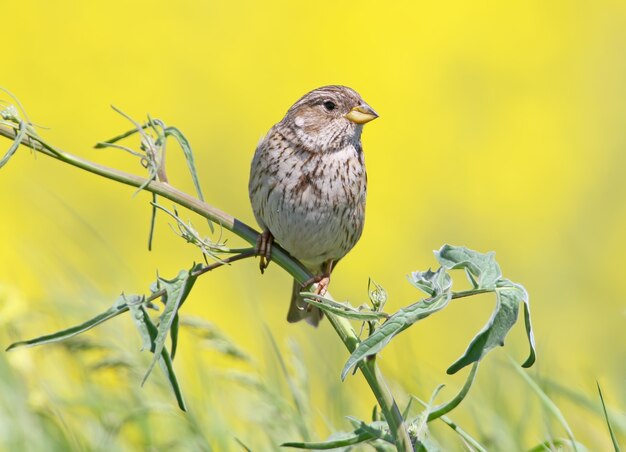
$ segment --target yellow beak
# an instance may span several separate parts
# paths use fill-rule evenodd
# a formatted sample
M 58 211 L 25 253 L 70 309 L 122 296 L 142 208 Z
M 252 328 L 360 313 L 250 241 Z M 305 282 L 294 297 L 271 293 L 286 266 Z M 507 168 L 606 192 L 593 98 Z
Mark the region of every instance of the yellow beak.
M 357 124 L 364 124 L 372 120 L 376 119 L 379 115 L 367 104 L 364 103 L 360 105 L 352 108 L 348 113 L 344 115 L 345 118 Z

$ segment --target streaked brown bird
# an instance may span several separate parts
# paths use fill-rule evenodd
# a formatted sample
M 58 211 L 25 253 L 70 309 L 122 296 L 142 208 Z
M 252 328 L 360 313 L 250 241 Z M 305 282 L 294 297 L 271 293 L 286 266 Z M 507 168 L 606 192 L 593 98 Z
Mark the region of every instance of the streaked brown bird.
M 259 245 L 261 272 L 267 266 L 271 245 L 274 239 L 294 257 L 304 264 L 316 277 L 306 285 L 318 282 L 317 293 L 325 293 L 334 264 L 351 250 L 360 238 L 363 229 L 367 188 L 367 179 L 361 140 L 363 125 L 379 116 L 353 89 L 345 86 L 333 85 L 319 88 L 307 93 L 292 106 L 281 121 L 273 126 L 257 147 L 252 163 L 249 184 L 249 195 L 256 219 L 263 231 Z M 317 326 L 322 317 L 322 311 L 303 302 L 299 294 L 303 287 L 294 280 L 290 307 L 287 318 L 290 323 L 304 319 L 312 325 Z

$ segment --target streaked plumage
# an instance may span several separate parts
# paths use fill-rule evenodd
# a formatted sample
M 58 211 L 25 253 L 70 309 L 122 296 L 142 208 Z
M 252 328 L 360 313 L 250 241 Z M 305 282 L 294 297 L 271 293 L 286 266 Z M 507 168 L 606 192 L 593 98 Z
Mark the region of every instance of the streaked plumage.
M 249 195 L 256 219 L 261 227 L 270 231 L 276 241 L 315 274 L 322 274 L 330 261 L 335 262 L 347 254 L 360 238 L 363 229 L 367 186 L 367 179 L 361 141 L 362 124 L 378 116 L 353 89 L 342 86 L 326 86 L 310 92 L 295 103 L 280 122 L 275 125 L 258 145 L 252 162 L 249 186 Z M 297 295 L 302 287 L 295 283 L 288 320 L 295 321 L 305 318 L 309 323 L 317 325 L 322 314 L 316 309 L 308 309 Z

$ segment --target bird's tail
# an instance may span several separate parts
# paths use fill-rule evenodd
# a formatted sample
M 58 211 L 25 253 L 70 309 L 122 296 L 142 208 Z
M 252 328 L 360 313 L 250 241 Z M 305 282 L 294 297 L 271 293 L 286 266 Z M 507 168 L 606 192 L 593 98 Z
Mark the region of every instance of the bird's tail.
M 288 322 L 293 323 L 304 319 L 309 324 L 315 327 L 317 327 L 320 321 L 323 317 L 323 313 L 320 309 L 305 302 L 299 294 L 304 287 L 294 279 L 290 305 L 287 317 Z

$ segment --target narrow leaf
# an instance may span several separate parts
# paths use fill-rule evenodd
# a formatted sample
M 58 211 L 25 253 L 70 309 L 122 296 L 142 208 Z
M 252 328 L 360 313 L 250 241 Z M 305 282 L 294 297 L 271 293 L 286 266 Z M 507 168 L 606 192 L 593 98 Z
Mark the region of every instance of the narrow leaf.
M 148 350 L 153 352 L 153 341 L 145 322 L 144 313 L 141 302 L 145 299 L 145 297 L 133 296 L 126 296 L 127 303 L 132 315 L 133 320 L 142 340 L 142 346 L 141 350 Z
M 613 430 L 606 407 L 603 396 L 602 391 L 600 387 L 599 382 L 596 382 L 599 395 L 605 419 L 606 424 L 607 424 L 610 435 L 615 452 L 620 452 L 620 447 L 617 441 L 617 439 Z
M 186 405 L 175 373 L 170 355 L 168 352 L 166 347 L 162 347 L 158 355 L 155 353 L 159 366 L 165 375 L 176 398 L 179 408 L 183 411 L 187 411 Z M 151 345 L 150 349 L 154 352 L 156 348 L 155 344 L 159 333 L 157 328 L 152 321 L 147 311 L 143 305 L 140 305 L 139 308 L 143 317 L 142 322 L 135 323 L 145 330 L 140 332 L 142 336 L 147 333 L 150 338 Z
M 561 411 L 557 406 L 540 387 L 526 372 L 520 369 L 512 359 L 510 359 L 513 369 L 531 388 L 538 396 L 542 404 L 561 424 L 565 430 L 572 444 L 573 450 L 577 452 L 577 443 L 574 437 L 573 433 Z
M 351 446 L 370 440 L 376 439 L 371 433 L 364 431 L 357 433 L 355 432 L 342 435 L 336 435 L 336 437 L 323 442 L 289 442 L 281 444 L 281 447 L 288 447 L 309 450 L 327 450 Z
M 189 142 L 182 132 L 177 127 L 169 126 L 163 129 L 166 137 L 171 136 L 175 138 L 183 151 L 193 182 L 198 198 L 202 201 L 204 201 L 204 197 L 201 188 L 195 164 L 194 156 Z M 214 228 L 212 223 L 209 219 L 208 222 L 211 232 L 214 232 Z
M 70 338 L 86 331 L 128 310 L 128 306 L 125 298 L 122 294 L 116 301 L 113 306 L 104 312 L 85 322 L 75 326 L 47 335 L 42 336 L 28 340 L 16 342 L 10 345 L 5 351 L 9 351 L 19 347 L 24 347 L 40 345 L 57 342 Z
M 150 251 L 152 250 L 152 246 L 154 235 L 156 221 L 157 209 L 157 204 L 158 198 L 156 194 L 152 193 L 151 213 L 151 217 L 149 230 L 148 245 L 148 250 Z
M 408 401 L 407 405 L 403 411 L 402 415 L 403 419 L 407 419 L 409 415 L 411 407 L 413 400 L 412 396 Z M 377 407 L 377 405 L 375 405 L 374 408 L 375 410 Z
M 309 429 L 309 424 L 307 421 L 306 423 L 308 408 L 306 404 L 306 399 L 295 379 L 289 372 L 287 368 L 287 365 L 281 352 L 270 329 L 266 326 L 265 330 L 277 360 L 279 364 L 284 378 L 289 388 L 289 391 L 296 409 L 297 415 L 292 418 L 296 425 L 302 438 L 307 442 L 311 436 Z
M 389 317 L 388 314 L 383 313 L 370 310 L 360 310 L 352 306 L 348 303 L 339 303 L 335 301 L 310 292 L 301 292 L 304 301 L 321 309 L 322 310 L 348 319 L 365 321 L 370 320 L 376 320 Z
M 172 360 L 174 360 L 176 353 L 178 341 L 179 321 L 179 315 L 177 311 L 173 319 L 172 324 L 170 331 L 171 345 L 171 356 Z
M 366 423 L 363 421 L 351 416 L 345 416 L 348 420 L 355 428 L 355 432 L 364 431 L 371 434 L 374 438 L 383 440 L 392 444 L 394 443 L 394 439 L 392 437 L 389 433 L 389 429 L 388 424 L 384 421 L 374 421 L 370 423 Z
M 542 387 L 549 388 L 551 392 L 555 391 L 580 407 L 592 412 L 602 415 L 603 413 L 602 407 L 597 405 L 597 401 L 588 397 L 585 394 L 565 386 L 559 381 L 544 377 L 538 377 L 535 378 Z M 621 412 L 618 410 L 613 410 L 609 407 L 606 408 L 612 421 L 612 427 L 623 433 L 626 433 L 626 413 Z
M 94 145 L 94 148 L 99 149 L 108 147 L 108 145 L 113 144 L 135 134 L 139 132 L 139 128 L 134 128 L 130 130 L 112 138 L 108 140 L 99 142 Z M 139 126 L 142 129 L 147 129 L 149 126 L 149 124 L 143 124 Z
M 522 300 L 524 303 L 524 311 L 525 329 L 529 343 L 530 349 L 529 357 L 527 359 L 522 365 L 522 367 L 527 368 L 531 367 L 535 363 L 536 357 L 536 350 L 534 335 L 531 322 L 529 297 L 525 289 L 520 285 L 514 284 L 522 289 L 524 295 Z
M 165 345 L 166 338 L 171 328 L 176 314 L 190 292 L 197 278 L 196 276 L 192 276 L 193 271 L 202 265 L 198 264 L 190 271 L 182 270 L 176 278 L 169 280 L 158 277 L 158 283 L 164 287 L 166 291 L 166 295 L 164 295 L 165 303 L 165 308 L 159 319 L 158 333 L 154 342 L 154 357 L 143 378 L 142 385 L 143 385 L 151 372 L 158 359 Z
M 441 390 L 444 386 L 443 384 L 439 384 L 435 389 L 432 394 L 427 406 L 423 413 L 418 416 L 417 421 L 413 423 L 413 427 L 415 432 L 415 436 L 417 440 L 420 444 L 423 444 L 425 440 L 428 433 L 428 425 L 429 417 L 432 411 L 435 399 Z
M 236 437 L 234 437 L 235 441 L 247 452 L 253 452 L 245 443 Z
M 19 121 L 19 128 L 12 144 L 8 150 L 0 161 L 0 168 L 2 168 L 15 153 L 19 147 L 25 135 L 27 129 L 25 121 Z
M 476 450 L 480 452 L 487 452 L 487 449 L 479 443 L 446 415 L 439 417 L 438 419 L 447 425 L 459 435 L 466 444 L 472 447 Z M 428 407 L 428 404 L 419 398 L 415 397 L 424 407 Z M 474 450 L 469 447 L 468 448 L 470 450 Z

